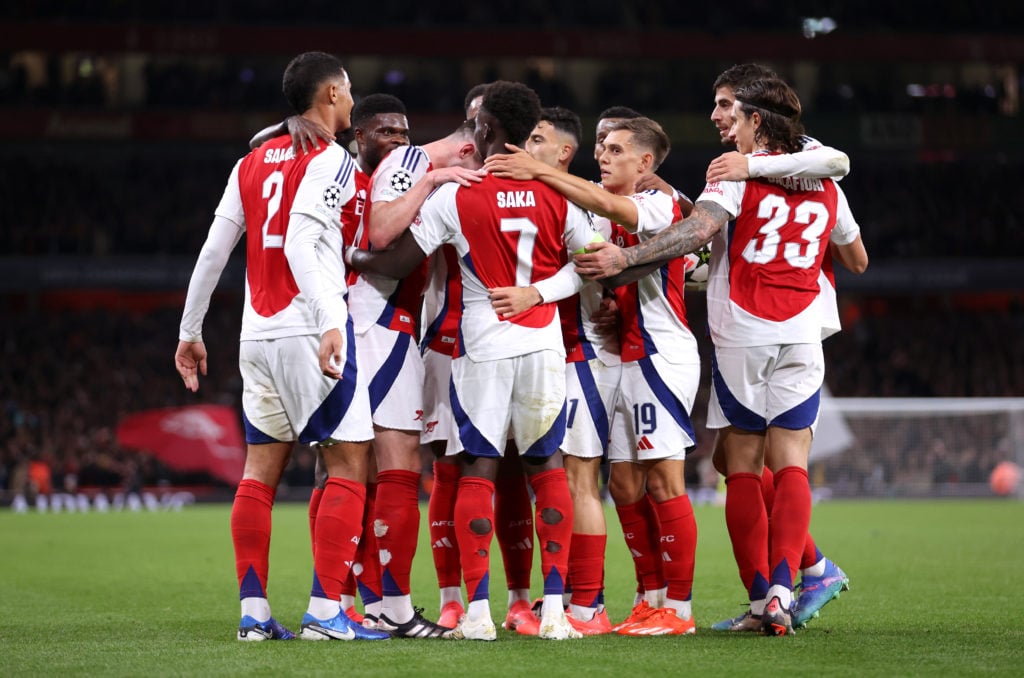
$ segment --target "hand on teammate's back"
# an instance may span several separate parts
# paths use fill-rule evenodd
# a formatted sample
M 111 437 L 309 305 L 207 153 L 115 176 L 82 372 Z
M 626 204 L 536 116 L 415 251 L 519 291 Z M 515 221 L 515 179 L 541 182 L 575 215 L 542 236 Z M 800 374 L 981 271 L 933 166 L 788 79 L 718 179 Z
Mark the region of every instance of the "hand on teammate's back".
M 747 157 L 739 152 L 734 151 L 720 155 L 711 162 L 706 173 L 706 181 L 710 183 L 721 181 L 743 181 L 749 178 L 749 169 Z
M 322 125 L 303 116 L 293 115 L 286 119 L 287 128 L 292 140 L 292 148 L 297 153 L 301 149 L 304 155 L 313 150 L 320 150 L 319 139 L 323 139 L 326 143 L 330 143 L 335 140 L 335 135 Z
M 487 173 L 483 169 L 474 170 L 458 166 L 447 167 L 431 170 L 428 174 L 435 188 L 445 183 L 451 182 L 455 182 L 464 187 L 468 187 L 475 183 L 479 183 Z
M 510 287 L 499 287 L 489 289 L 489 297 L 493 308 L 497 314 L 506 319 L 523 312 L 544 301 L 535 287 L 520 287 L 512 286 Z
M 537 177 L 536 171 L 538 167 L 543 168 L 547 166 L 532 157 L 523 149 L 511 144 L 504 145 L 511 152 L 493 154 L 487 158 L 484 164 L 484 169 L 498 177 L 520 180 L 531 180 Z
M 673 196 L 676 190 L 662 178 L 655 174 L 646 174 L 638 179 L 634 190 L 638 193 L 645 192 L 649 190 L 656 190 Z

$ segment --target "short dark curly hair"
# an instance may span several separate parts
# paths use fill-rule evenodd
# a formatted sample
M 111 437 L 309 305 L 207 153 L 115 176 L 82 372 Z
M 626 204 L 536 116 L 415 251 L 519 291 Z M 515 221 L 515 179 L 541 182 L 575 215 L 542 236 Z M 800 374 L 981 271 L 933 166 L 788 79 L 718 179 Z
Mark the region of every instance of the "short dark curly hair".
M 463 111 L 468 111 L 470 105 L 474 99 L 483 95 L 484 95 L 490 83 L 480 83 L 473 86 L 467 93 L 464 99 Z
M 482 106 L 501 124 L 509 143 L 522 146 L 539 120 L 541 108 L 539 97 L 534 90 L 522 83 L 507 81 L 496 81 L 489 84 L 484 95 Z
M 304 113 L 312 107 L 316 91 L 325 81 L 343 75 L 347 75 L 341 61 L 335 56 L 320 51 L 304 52 L 293 58 L 286 68 L 282 79 L 282 91 L 292 108 L 299 114 Z
M 374 93 L 362 98 L 354 105 L 351 115 L 351 122 L 353 127 L 360 127 L 373 117 L 379 114 L 394 113 L 407 116 L 406 106 L 398 97 L 384 93 Z

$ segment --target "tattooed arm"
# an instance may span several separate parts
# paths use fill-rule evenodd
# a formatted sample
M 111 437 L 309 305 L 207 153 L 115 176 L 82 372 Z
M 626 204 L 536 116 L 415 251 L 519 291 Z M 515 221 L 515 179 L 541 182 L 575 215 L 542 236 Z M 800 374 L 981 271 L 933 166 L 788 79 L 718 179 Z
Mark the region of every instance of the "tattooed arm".
M 599 279 L 614 276 L 631 267 L 666 261 L 697 250 L 711 239 L 733 216 L 715 202 L 704 200 L 697 202 L 691 216 L 670 226 L 653 237 L 635 246 L 623 249 L 609 243 L 596 243 L 587 248 L 587 253 L 574 257 L 577 273 L 586 278 Z

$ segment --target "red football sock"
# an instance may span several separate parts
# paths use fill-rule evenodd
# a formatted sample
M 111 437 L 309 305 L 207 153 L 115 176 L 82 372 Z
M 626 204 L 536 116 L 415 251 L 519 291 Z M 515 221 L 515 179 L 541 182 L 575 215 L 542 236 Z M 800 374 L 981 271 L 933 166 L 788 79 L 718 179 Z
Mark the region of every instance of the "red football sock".
M 340 599 L 342 583 L 350 571 L 349 564 L 354 561 L 357 543 L 361 532 L 366 494 L 365 486 L 357 482 L 343 478 L 331 477 L 327 481 L 319 507 L 315 526 L 314 572 L 325 598 L 336 601 Z
M 461 569 L 457 537 L 455 533 L 454 513 L 457 487 L 460 474 L 459 465 L 435 461 L 433 465 L 434 473 L 434 480 L 428 507 L 429 530 L 434 563 L 437 574 L 439 588 L 456 587 L 461 585 Z
M 559 595 L 564 593 L 572 535 L 573 515 L 573 504 L 568 485 L 564 468 L 558 468 L 540 472 L 529 477 L 529 481 L 537 500 L 536 512 L 534 518 L 541 555 L 541 566 L 545 595 Z
M 359 571 L 357 575 L 357 581 L 361 598 L 364 606 L 381 600 L 382 594 L 381 571 L 378 550 L 378 542 L 373 528 L 373 524 L 376 513 L 376 494 L 377 484 L 374 482 L 367 485 L 365 506 L 363 516 L 362 535 L 356 554 L 355 562 L 359 563 Z
M 726 478 L 727 488 L 725 513 L 727 525 L 741 579 L 752 600 L 762 599 L 767 592 L 768 572 L 768 520 L 761 489 L 761 476 L 753 473 L 733 473 Z
M 767 516 L 768 516 L 768 552 L 771 553 L 771 538 L 772 534 L 771 523 L 771 518 L 775 497 L 775 491 L 774 474 L 770 468 L 763 466 L 761 477 L 761 490 Z
M 688 496 L 685 494 L 654 505 L 659 518 L 664 568 L 667 584 L 667 597 L 679 601 L 691 600 L 697 540 L 697 527 L 692 506 Z
M 357 546 L 353 561 L 353 565 L 350 569 L 348 574 L 343 581 L 341 591 L 342 595 L 355 595 L 357 591 L 357 571 L 361 573 L 363 569 L 362 563 L 365 558 L 365 537 L 361 536 Z M 364 503 L 362 534 L 365 536 L 367 516 L 372 516 L 372 499 L 367 486 L 367 494 Z M 371 560 L 375 560 L 375 551 L 374 556 Z
M 271 530 L 271 516 L 275 495 L 275 489 L 254 479 L 243 479 L 237 488 L 230 519 L 230 525 L 235 554 L 236 572 L 242 597 L 266 597 L 266 590 L 269 565 L 269 553 Z M 243 584 L 250 569 L 254 572 L 258 580 L 258 590 L 251 579 Z
M 763 499 L 767 512 L 770 518 L 773 507 L 775 495 L 775 484 L 773 472 L 766 466 L 762 468 L 761 481 L 761 488 Z
M 494 484 L 486 479 L 473 476 L 462 476 L 459 481 L 455 510 L 455 527 L 459 545 L 462 569 L 469 601 L 489 599 L 489 571 L 490 549 L 493 533 L 494 513 L 493 506 Z M 472 530 L 473 526 L 480 532 Z
M 815 543 L 810 533 L 808 532 L 803 552 L 801 557 L 800 568 L 802 570 L 813 566 L 823 557 L 817 548 Z
M 604 585 L 604 566 L 607 535 L 600 535 L 573 533 L 571 537 L 571 546 L 569 554 L 569 578 L 572 583 L 571 604 L 583 607 L 597 607 Z
M 660 582 L 656 582 L 658 564 L 661 558 L 658 542 L 651 543 L 648 522 L 648 511 L 650 506 L 646 496 L 636 503 L 615 506 L 627 546 L 633 558 L 639 593 L 643 592 L 651 584 L 651 591 L 660 588 Z
M 323 492 L 323 489 L 314 487 L 312 491 L 309 503 L 308 512 L 309 527 L 310 531 L 311 547 L 314 542 L 316 517 Z
M 418 501 L 419 495 L 420 473 L 403 470 L 378 471 L 377 482 L 376 515 L 373 528 L 377 536 L 381 565 L 383 592 L 385 596 L 400 596 L 410 594 L 410 574 L 418 540 L 420 514 Z
M 645 518 L 648 529 L 648 539 L 654 546 L 654 569 L 644 582 L 644 590 L 658 590 L 666 585 L 663 561 L 660 548 L 661 538 L 660 524 L 653 500 L 648 493 L 646 497 Z
M 796 466 L 787 466 L 775 473 L 776 495 L 771 522 L 772 526 L 772 539 L 770 560 L 772 576 L 770 581 L 772 585 L 780 584 L 792 589 L 796 575 L 807 540 L 811 513 L 811 494 L 807 470 Z
M 529 589 L 532 571 L 534 542 L 533 506 L 518 457 L 511 457 L 508 461 L 502 460 L 495 486 L 495 532 L 502 555 L 508 589 Z

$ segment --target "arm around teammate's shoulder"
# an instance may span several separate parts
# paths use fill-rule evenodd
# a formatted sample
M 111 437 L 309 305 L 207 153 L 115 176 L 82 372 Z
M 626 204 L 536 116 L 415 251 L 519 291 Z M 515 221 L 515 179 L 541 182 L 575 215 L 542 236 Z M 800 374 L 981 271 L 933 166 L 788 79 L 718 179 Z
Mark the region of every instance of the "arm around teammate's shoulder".
M 421 247 L 410 231 L 406 229 L 387 249 L 372 251 L 364 250 L 350 246 L 345 249 L 345 262 L 359 272 L 368 273 L 395 279 L 402 279 L 411 273 L 428 255 Z

